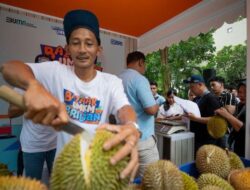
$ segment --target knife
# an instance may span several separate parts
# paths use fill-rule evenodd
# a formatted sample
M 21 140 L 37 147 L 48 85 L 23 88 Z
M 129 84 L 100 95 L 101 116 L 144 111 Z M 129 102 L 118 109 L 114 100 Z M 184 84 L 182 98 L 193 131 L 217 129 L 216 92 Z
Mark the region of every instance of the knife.
M 23 96 L 21 95 L 11 88 L 5 85 L 1 85 L 3 86 L 0 86 L 0 98 L 14 105 L 15 105 L 24 110 L 26 110 L 26 108 L 24 104 Z M 69 134 L 74 135 L 80 133 L 81 133 L 85 130 L 76 124 L 75 124 L 70 121 L 69 122 L 68 124 L 61 127 L 60 129 L 65 132 Z

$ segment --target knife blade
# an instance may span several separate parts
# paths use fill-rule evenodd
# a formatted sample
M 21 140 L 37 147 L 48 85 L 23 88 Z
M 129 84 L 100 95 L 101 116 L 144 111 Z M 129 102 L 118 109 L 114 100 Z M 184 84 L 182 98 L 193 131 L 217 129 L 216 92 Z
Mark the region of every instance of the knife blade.
M 85 131 L 84 129 L 78 126 L 78 125 L 71 122 L 68 123 L 68 124 L 61 127 L 60 130 L 61 130 L 67 133 L 73 135 L 77 135 L 75 134 L 81 133 Z
M 26 110 L 26 108 L 24 104 L 23 96 L 11 88 L 5 85 L 1 85 L 3 86 L 0 86 L 0 98 L 14 105 L 15 105 L 24 110 Z M 68 124 L 61 127 L 60 130 L 61 130 L 69 134 L 74 135 L 80 133 L 81 133 L 85 130 L 76 124 L 71 122 L 68 123 Z

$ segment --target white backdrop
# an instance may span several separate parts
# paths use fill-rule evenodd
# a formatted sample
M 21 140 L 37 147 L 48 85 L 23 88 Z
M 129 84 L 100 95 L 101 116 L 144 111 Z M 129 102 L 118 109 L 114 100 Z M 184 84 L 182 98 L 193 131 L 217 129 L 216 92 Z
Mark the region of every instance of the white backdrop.
M 25 12 L 25 10 L 13 9 L 13 7 L 9 8 L 6 5 L 0 4 L 0 65 L 6 61 L 14 59 L 21 60 L 25 62 L 34 62 L 36 56 L 46 52 L 51 57 L 58 60 L 60 56 L 64 56 L 63 48 L 66 42 L 63 31 L 62 20 L 57 18 L 42 15 L 35 13 Z M 105 72 L 116 74 L 120 73 L 125 67 L 125 41 L 123 37 L 109 35 L 109 34 L 101 31 L 101 43 L 103 47 L 103 53 L 98 59 L 98 61 Z M 7 114 L 7 104 L 0 99 L 0 114 Z M 1 75 L 0 74 L 0 85 L 5 83 Z M 41 48 L 44 44 L 46 48 Z

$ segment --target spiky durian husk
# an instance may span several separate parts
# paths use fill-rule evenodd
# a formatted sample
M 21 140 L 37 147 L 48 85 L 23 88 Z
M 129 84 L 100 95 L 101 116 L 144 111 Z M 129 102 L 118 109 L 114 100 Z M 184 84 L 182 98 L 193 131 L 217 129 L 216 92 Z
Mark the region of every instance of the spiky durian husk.
M 47 190 L 47 187 L 39 181 L 30 179 L 28 178 L 12 176 L 0 176 L 0 189 L 3 190 Z
M 103 151 L 103 145 L 105 141 L 114 135 L 110 132 L 102 130 L 98 130 L 92 142 L 89 141 L 90 145 L 85 155 L 82 155 L 81 150 L 82 152 L 81 144 L 83 140 L 81 134 L 76 135 L 65 147 L 60 154 L 56 160 L 53 170 L 51 180 L 51 190 L 122 190 L 128 183 L 128 178 L 121 180 L 119 177 L 121 170 L 124 169 L 127 164 L 129 159 L 128 157 L 119 162 L 113 167 L 110 163 L 110 159 L 117 151 L 121 146 L 121 144 L 109 151 Z
M 79 189 L 86 189 L 86 185 L 84 183 L 84 173 L 82 168 L 81 153 L 81 146 L 80 146 L 82 135 L 78 134 L 66 145 L 58 157 L 57 157 L 53 167 L 53 169 L 51 177 L 51 182 L 50 186 L 51 190 L 65 190 L 70 189 L 68 190 Z
M 208 185 L 204 187 L 200 190 L 224 190 L 224 189 L 217 186 L 212 185 Z
M 228 157 L 229 157 L 230 165 L 230 171 L 234 170 L 235 169 L 243 169 L 244 167 L 244 165 L 242 161 L 239 156 L 235 153 L 231 151 L 227 151 Z
M 184 190 L 198 190 L 198 185 L 193 177 L 192 177 L 184 172 L 181 172 L 184 185 Z
M 106 140 L 111 138 L 114 135 L 110 132 L 108 132 L 103 130 L 97 132 L 95 137 L 93 141 L 91 153 L 91 173 L 90 178 L 91 182 L 91 190 L 121 190 L 128 186 L 129 180 L 128 178 L 124 179 L 120 179 L 120 173 L 126 166 L 129 160 L 129 157 L 127 157 L 113 166 L 110 163 L 110 158 L 120 149 L 122 145 L 120 145 L 113 149 L 107 152 L 108 151 L 103 151 L 103 145 Z
M 0 176 L 9 176 L 13 175 L 12 172 L 10 172 L 7 165 L 6 164 L 0 163 Z
M 211 136 L 216 139 L 220 138 L 224 136 L 227 130 L 228 124 L 227 126 L 227 121 L 223 118 L 220 116 L 214 116 L 210 118 L 207 124 L 207 128 L 208 132 L 210 135 Z
M 196 154 L 196 166 L 199 172 L 202 173 L 212 173 L 217 175 L 223 178 L 227 178 L 228 175 L 230 171 L 230 166 L 229 159 L 226 153 L 226 151 L 219 147 L 214 145 L 203 145 L 203 146 L 199 148 Z
M 220 177 L 214 174 L 208 173 L 207 174 L 203 174 L 199 177 L 197 181 L 199 188 L 200 189 L 204 188 L 206 186 L 211 185 L 219 187 L 223 189 L 224 190 L 234 190 L 234 189 L 227 181 Z
M 250 168 L 243 168 L 245 169 L 241 169 L 233 170 L 229 175 L 228 180 L 231 185 L 236 189 L 242 190 L 246 190 L 250 189 Z
M 178 169 L 172 162 L 165 160 L 160 160 L 158 161 L 150 164 L 146 167 L 143 178 L 142 183 L 142 190 L 183 190 L 184 188 L 184 184 L 183 184 L 181 172 Z

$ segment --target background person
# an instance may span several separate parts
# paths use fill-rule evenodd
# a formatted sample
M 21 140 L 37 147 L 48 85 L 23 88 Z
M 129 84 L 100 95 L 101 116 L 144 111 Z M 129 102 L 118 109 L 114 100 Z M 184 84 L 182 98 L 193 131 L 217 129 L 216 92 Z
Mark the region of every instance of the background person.
M 176 120 L 181 119 L 182 115 L 184 114 L 184 110 L 183 109 L 180 105 L 176 103 L 174 98 L 176 95 L 177 94 L 175 90 L 171 89 L 166 93 L 166 101 L 159 109 L 158 115 L 157 116 L 157 120 L 165 119 L 172 120 Z
M 150 89 L 149 81 L 142 75 L 145 73 L 146 66 L 145 68 L 145 55 L 140 52 L 136 51 L 128 54 L 127 59 L 127 69 L 118 76 L 122 79 L 125 91 L 128 97 L 129 101 L 135 110 L 137 115 L 137 121 L 141 131 L 142 135 L 138 143 L 139 161 L 139 170 L 137 176 L 142 178 L 144 171 L 145 167 L 150 163 L 154 162 L 159 160 L 159 153 L 157 147 L 156 139 L 154 129 L 154 116 L 157 112 L 159 107 L 156 103 Z
M 202 76 L 198 75 L 193 75 L 187 79 L 183 81 L 184 83 L 189 84 L 189 89 L 197 96 L 194 100 L 198 105 L 200 111 L 201 117 L 198 117 L 191 113 L 186 114 L 187 118 L 188 116 L 190 120 L 190 131 L 194 133 L 195 135 L 195 153 L 202 145 L 209 144 L 215 144 L 221 146 L 223 145 L 218 144 L 219 141 L 215 139 L 210 136 L 207 130 L 207 123 L 210 118 L 211 117 L 215 115 L 215 110 L 216 110 L 221 107 L 220 103 L 216 96 L 209 91 L 205 84 L 205 82 Z
M 218 77 L 214 77 L 208 82 L 210 83 L 210 87 L 213 93 L 218 97 L 222 107 L 223 107 L 230 112 L 229 113 L 233 114 L 235 112 L 236 104 L 237 104 L 235 96 L 231 93 L 226 91 L 224 85 L 225 87 L 225 82 L 224 78 L 217 76 Z
M 154 97 L 155 100 L 158 105 L 161 106 L 166 100 L 164 97 L 157 93 L 158 89 L 158 85 L 157 82 L 153 81 L 151 81 L 150 84 L 150 88 Z
M 222 108 L 216 110 L 216 113 L 224 117 L 231 124 L 232 128 L 232 129 L 229 135 L 229 144 L 235 153 L 242 157 L 245 157 L 245 137 L 246 109 L 246 81 L 244 80 L 238 84 L 238 94 L 240 101 L 236 108 L 236 111 L 234 115 L 230 114 L 226 109 Z

